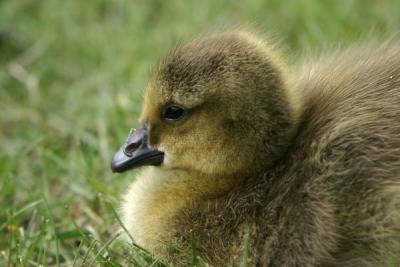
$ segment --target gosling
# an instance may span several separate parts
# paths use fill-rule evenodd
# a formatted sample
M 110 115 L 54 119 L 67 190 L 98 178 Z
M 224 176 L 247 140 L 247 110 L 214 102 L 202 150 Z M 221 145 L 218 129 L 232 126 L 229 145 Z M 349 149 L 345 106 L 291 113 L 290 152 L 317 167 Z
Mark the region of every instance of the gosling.
M 112 160 L 113 172 L 122 172 L 145 164 L 124 197 L 122 211 L 123 222 L 135 242 L 166 263 L 175 266 L 187 266 L 193 261 L 202 261 L 210 266 L 309 266 L 385 266 L 400 254 L 400 48 L 389 43 L 378 46 L 364 46 L 331 53 L 290 70 L 271 44 L 246 31 L 239 30 L 206 34 L 176 48 L 155 68 L 146 87 L 139 129 L 131 133 Z

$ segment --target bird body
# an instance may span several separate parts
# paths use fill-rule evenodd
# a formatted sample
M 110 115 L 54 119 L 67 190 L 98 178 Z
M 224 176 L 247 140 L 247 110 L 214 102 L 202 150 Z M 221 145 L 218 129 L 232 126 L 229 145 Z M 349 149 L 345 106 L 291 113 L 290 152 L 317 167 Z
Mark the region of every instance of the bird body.
M 148 131 L 147 141 L 150 146 L 164 152 L 162 165 L 143 168 L 125 195 L 122 210 L 124 224 L 136 242 L 166 262 L 176 266 L 189 264 L 194 253 L 211 266 L 236 266 L 246 261 L 249 266 L 384 266 L 400 252 L 400 50 L 393 42 L 378 46 L 362 46 L 335 52 L 304 64 L 294 70 L 287 68 L 270 44 L 245 31 L 230 31 L 202 36 L 177 48 L 161 62 L 152 75 L 146 91 L 141 121 Z M 180 116 L 179 107 L 185 112 Z

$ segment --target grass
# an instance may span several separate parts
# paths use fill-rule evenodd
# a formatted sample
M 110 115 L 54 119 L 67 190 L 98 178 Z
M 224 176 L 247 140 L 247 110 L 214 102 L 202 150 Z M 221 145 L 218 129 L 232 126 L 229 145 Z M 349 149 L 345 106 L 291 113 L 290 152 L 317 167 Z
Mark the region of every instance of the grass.
M 333 44 L 350 43 L 366 35 L 381 38 L 398 33 L 400 22 L 400 2 L 396 0 L 384 1 L 351 0 L 333 1 L 306 0 L 302 1 L 257 0 L 239 1 L 185 1 L 67 0 L 15 0 L 0 2 L 0 245 L 0 266 L 158 266 L 157 262 L 135 245 L 120 239 L 118 207 L 120 193 L 131 182 L 133 174 L 113 175 L 109 167 L 112 154 L 125 138 L 130 128 L 134 127 L 140 109 L 141 95 L 149 70 L 156 60 L 175 44 L 199 32 L 221 26 L 252 23 L 281 40 L 282 49 L 295 59 L 302 54 L 322 49 Z

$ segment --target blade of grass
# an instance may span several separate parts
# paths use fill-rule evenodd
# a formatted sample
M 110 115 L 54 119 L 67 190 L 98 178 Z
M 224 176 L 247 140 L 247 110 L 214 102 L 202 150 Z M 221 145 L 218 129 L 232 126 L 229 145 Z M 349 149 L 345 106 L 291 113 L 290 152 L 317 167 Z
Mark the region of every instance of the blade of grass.
M 49 217 L 49 221 L 52 227 L 54 238 L 56 253 L 56 266 L 60 266 L 60 261 L 59 256 L 60 258 L 59 245 L 59 241 L 57 237 L 57 232 L 54 217 L 52 213 L 51 209 L 48 203 L 46 198 L 43 198 L 43 203 L 44 201 Z
M 244 235 L 243 244 L 243 254 L 242 265 L 243 267 L 247 267 L 248 265 L 249 248 L 249 233 L 247 233 Z
M 117 233 L 102 246 L 95 255 L 93 259 L 92 258 L 92 262 L 88 265 L 90 267 L 95 263 L 97 259 L 105 249 L 115 241 L 120 235 L 120 233 Z
M 90 242 L 90 243 L 88 248 L 83 258 L 83 260 L 81 264 L 81 266 L 86 266 L 85 264 L 88 258 L 91 251 L 95 246 L 98 241 L 94 239 Z
M 81 240 L 78 247 L 77 252 L 76 251 L 75 256 L 73 262 L 72 267 L 75 267 L 76 265 L 76 263 L 82 248 L 84 243 L 84 240 Z
M 8 224 L 15 218 L 22 214 L 27 210 L 28 210 L 41 203 L 43 200 L 41 199 L 28 204 L 13 214 L 12 214 L 10 218 L 8 218 L 6 222 L 3 223 L 0 227 L 0 231 L 2 231 L 7 225 Z

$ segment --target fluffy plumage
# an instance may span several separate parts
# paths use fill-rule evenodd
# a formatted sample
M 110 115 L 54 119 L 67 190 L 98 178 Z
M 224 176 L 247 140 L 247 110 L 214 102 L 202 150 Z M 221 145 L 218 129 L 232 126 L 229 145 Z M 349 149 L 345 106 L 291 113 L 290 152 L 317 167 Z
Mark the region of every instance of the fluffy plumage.
M 144 167 L 125 195 L 122 212 L 125 224 L 137 243 L 168 263 L 178 266 L 189 263 L 194 241 L 197 254 L 212 266 L 228 266 L 241 264 L 244 252 L 243 243 L 249 241 L 248 260 L 249 266 L 382 266 L 400 251 L 400 48 L 390 44 L 374 47 L 362 47 L 336 52 L 304 64 L 296 70 L 289 70 L 269 44 L 244 31 L 229 31 L 202 36 L 177 48 L 161 62 L 152 75 L 146 90 L 141 122 L 149 126 L 149 144 L 165 152 L 164 163 L 158 167 Z M 159 119 L 164 107 L 171 103 L 179 104 L 189 110 L 183 122 L 169 124 Z

